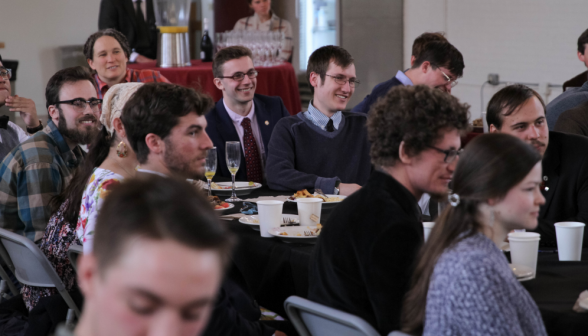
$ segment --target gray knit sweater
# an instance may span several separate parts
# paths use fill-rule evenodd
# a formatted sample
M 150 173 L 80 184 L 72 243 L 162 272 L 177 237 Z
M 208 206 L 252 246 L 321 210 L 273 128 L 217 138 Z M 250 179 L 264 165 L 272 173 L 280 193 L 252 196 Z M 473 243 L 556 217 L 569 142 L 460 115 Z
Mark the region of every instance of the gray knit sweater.
M 459 242 L 441 255 L 435 267 L 431 280 L 427 297 L 425 326 L 423 335 L 531 335 L 536 336 L 547 335 L 539 310 L 527 291 L 515 278 L 504 255 L 489 238 L 479 233 Z

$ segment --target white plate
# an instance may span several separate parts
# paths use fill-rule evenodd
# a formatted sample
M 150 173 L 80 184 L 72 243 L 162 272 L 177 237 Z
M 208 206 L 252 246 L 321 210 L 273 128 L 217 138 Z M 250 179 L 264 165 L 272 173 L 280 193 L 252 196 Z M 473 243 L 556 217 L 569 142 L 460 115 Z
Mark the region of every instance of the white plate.
M 323 205 L 338 204 L 340 203 L 347 198 L 347 196 L 339 195 L 325 194 L 328 198 L 335 197 L 341 198 L 342 199 L 341 201 L 331 202 L 323 202 Z M 297 202 L 298 199 L 294 199 L 296 200 L 288 200 L 292 202 Z M 316 195 L 315 193 L 314 195 Z
M 239 219 L 239 222 L 243 224 L 250 225 L 253 230 L 259 231 L 259 216 L 257 215 L 252 215 L 248 216 L 244 216 Z M 293 220 L 297 223 L 299 223 L 299 215 L 283 214 L 281 217 L 285 219 L 288 218 Z
M 583 309 L 587 309 L 588 311 L 588 296 L 587 298 L 583 298 L 585 299 L 579 301 L 579 306 L 583 308 Z
M 318 226 L 292 226 L 288 227 L 275 227 L 268 230 L 270 234 L 286 242 L 291 243 L 316 243 L 318 236 L 304 236 L 304 231 L 316 230 Z M 289 235 L 280 235 L 284 232 Z
M 232 203 L 228 203 L 229 205 L 229 207 L 220 209 L 213 209 L 216 211 L 222 211 L 234 208 L 235 206 L 236 205 Z
M 248 182 L 242 182 L 236 181 L 235 184 L 236 189 L 235 191 L 238 196 L 251 194 L 250 193 L 254 190 L 262 187 L 262 184 L 258 183 L 254 183 L 251 187 Z M 230 187 L 227 189 L 216 189 L 212 188 L 211 191 L 215 194 L 221 196 L 230 196 L 232 193 L 232 182 L 217 182 L 216 184 L 221 187 Z M 204 186 L 204 190 L 208 190 L 208 185 Z
M 520 265 L 509 264 L 509 265 L 515 276 L 519 281 L 530 280 L 526 278 L 534 278 L 534 272 L 532 268 L 526 266 Z

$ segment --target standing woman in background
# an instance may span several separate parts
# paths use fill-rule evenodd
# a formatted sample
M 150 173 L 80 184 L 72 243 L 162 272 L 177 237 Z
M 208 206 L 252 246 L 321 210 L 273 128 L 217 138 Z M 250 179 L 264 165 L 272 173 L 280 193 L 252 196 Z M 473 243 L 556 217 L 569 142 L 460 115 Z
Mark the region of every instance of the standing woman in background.
M 247 0 L 250 8 L 254 11 L 254 15 L 247 17 L 238 20 L 234 27 L 234 30 L 272 31 L 278 31 L 283 32 L 283 36 L 281 48 L 279 52 L 278 58 L 284 61 L 290 62 L 291 60 L 293 48 L 292 37 L 292 30 L 291 25 L 288 21 L 278 17 L 271 9 L 271 0 Z

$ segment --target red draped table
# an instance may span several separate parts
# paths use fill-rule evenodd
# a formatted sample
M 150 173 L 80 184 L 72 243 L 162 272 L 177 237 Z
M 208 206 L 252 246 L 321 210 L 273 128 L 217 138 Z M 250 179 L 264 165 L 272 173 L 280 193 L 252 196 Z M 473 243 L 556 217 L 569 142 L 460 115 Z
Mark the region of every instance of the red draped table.
M 285 63 L 278 66 L 272 67 L 255 67 L 258 72 L 256 93 L 271 96 L 280 96 L 291 115 L 301 111 L 301 105 L 299 89 L 295 71 L 290 63 Z M 127 64 L 129 68 L 141 70 L 146 69 L 154 70 L 158 71 L 171 82 L 177 84 L 202 90 L 212 96 L 215 102 L 221 99 L 222 95 L 221 91 L 217 89 L 213 82 L 212 63 L 204 63 L 199 60 L 191 60 L 191 67 L 167 68 L 157 68 L 155 62 Z

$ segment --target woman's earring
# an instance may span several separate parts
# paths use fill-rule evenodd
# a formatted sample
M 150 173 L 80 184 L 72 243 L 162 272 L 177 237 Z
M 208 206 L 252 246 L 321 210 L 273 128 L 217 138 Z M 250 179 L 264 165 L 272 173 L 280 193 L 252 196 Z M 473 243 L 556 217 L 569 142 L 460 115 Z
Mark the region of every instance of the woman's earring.
M 122 140 L 117 146 L 117 153 L 118 157 L 123 158 L 127 157 L 128 155 L 128 150 L 125 143 Z

